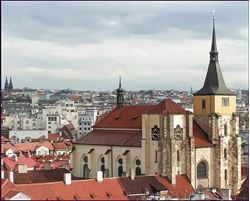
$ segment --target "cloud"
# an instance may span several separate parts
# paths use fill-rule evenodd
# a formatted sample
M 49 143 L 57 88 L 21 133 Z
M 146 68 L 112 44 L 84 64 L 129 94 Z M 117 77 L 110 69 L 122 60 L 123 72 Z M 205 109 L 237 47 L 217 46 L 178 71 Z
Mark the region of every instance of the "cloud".
M 211 39 L 211 10 L 216 8 L 216 25 L 220 64 L 227 84 L 231 87 L 247 87 L 247 81 L 245 77 L 247 70 L 247 29 L 247 9 L 244 2 L 144 2 L 98 2 L 3 2 L 2 59 L 3 75 L 11 75 L 16 78 L 16 85 L 21 87 L 26 84 L 31 86 L 53 88 L 100 89 L 114 89 L 118 75 L 123 75 L 124 84 L 128 89 L 151 88 L 177 88 L 181 89 L 198 88 L 202 86 L 207 69 Z M 243 79 L 226 77 L 234 75 Z M 229 31 L 234 27 L 234 31 Z

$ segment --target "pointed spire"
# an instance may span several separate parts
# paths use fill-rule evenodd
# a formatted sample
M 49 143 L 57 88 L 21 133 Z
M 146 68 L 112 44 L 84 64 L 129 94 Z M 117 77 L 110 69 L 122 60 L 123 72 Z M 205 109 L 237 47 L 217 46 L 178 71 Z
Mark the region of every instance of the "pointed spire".
M 8 87 L 9 87 L 7 76 L 6 77 L 5 86 L 4 87 L 5 91 L 8 91 Z
M 9 91 L 12 91 L 13 89 L 13 85 L 11 76 L 10 75 L 10 80 L 8 88 L 9 88 Z
M 210 60 L 207 73 L 204 84 L 202 89 L 201 89 L 193 95 L 234 95 L 234 93 L 230 90 L 227 87 L 224 81 L 223 75 L 221 70 L 220 67 L 218 59 L 218 54 L 216 41 L 215 24 L 215 17 L 213 14 L 213 25 L 212 42 L 210 54 Z

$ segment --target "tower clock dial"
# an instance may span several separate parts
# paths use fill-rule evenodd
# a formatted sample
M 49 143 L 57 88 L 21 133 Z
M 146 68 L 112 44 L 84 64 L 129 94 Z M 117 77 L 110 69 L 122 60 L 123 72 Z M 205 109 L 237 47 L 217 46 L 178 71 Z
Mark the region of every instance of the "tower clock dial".
M 151 130 L 152 140 L 158 140 L 160 136 L 160 130 L 157 126 L 156 124 Z

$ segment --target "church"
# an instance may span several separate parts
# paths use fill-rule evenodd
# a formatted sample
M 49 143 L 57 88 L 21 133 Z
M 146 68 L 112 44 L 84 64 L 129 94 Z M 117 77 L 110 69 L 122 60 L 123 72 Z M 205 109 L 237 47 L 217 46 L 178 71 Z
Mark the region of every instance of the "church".
M 221 69 L 219 64 L 216 40 L 215 23 L 215 19 L 213 19 L 212 43 L 211 47 L 209 64 L 204 84 L 202 88 L 193 94 L 193 103 L 194 113 L 187 111 L 178 104 L 169 99 L 164 100 L 158 104 L 154 105 L 126 105 L 124 102 L 124 91 L 121 86 L 121 80 L 117 92 L 117 106 L 111 111 L 100 119 L 93 127 L 93 131 L 83 137 L 75 142 L 75 149 L 73 153 L 73 175 L 86 178 L 96 178 L 98 171 L 102 171 L 105 177 L 118 177 L 136 175 L 156 175 L 167 176 L 173 185 L 176 184 L 176 175 L 186 175 L 195 190 L 201 186 L 206 188 L 215 187 L 221 189 L 231 189 L 232 195 L 236 195 L 241 185 L 241 139 L 239 135 L 239 120 L 236 111 L 236 95 L 226 86 Z

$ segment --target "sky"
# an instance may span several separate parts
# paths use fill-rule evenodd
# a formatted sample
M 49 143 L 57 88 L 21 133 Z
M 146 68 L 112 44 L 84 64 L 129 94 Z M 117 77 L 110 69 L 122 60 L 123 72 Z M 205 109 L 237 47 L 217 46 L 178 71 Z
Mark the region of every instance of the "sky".
M 212 11 L 215 9 L 217 46 L 219 53 L 219 60 L 226 84 L 229 88 L 242 89 L 248 89 L 248 2 L 244 1 L 238 2 L 234 1 L 176 2 L 145 2 L 141 1 L 135 2 L 89 2 L 85 1 L 79 2 L 68 1 L 46 2 L 11 2 L 3 1 L 2 6 L 1 19 L 2 27 L 1 32 L 2 36 L 1 40 L 2 56 L 1 54 L 2 86 L 3 88 L 6 76 L 11 76 L 15 88 L 27 87 L 32 88 L 91 90 L 112 90 L 118 87 L 119 74 L 122 76 L 122 85 L 126 90 L 157 89 L 166 90 L 170 89 L 185 90 L 199 90 L 203 85 L 209 61 L 209 52 L 211 47 L 212 27 Z

